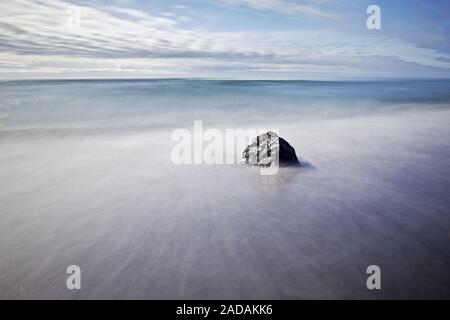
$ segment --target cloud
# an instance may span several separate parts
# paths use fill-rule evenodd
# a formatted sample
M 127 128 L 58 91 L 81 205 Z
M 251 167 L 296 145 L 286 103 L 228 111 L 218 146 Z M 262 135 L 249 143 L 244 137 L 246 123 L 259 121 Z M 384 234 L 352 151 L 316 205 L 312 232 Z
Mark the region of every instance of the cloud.
M 219 76 L 230 75 L 254 77 L 265 75 L 299 78 L 317 75 L 349 76 L 360 75 L 393 75 L 399 70 L 409 75 L 408 67 L 413 71 L 447 75 L 450 67 L 450 56 L 431 49 L 419 48 L 412 44 L 382 37 L 375 38 L 370 41 L 363 37 L 341 34 L 333 30 L 285 31 L 268 32 L 258 31 L 215 31 L 196 28 L 187 29 L 181 22 L 188 20 L 174 11 L 171 15 L 115 6 L 74 6 L 69 2 L 54 0 L 16 0 L 12 3 L 0 2 L 0 77 L 20 77 L 33 76 L 54 77 L 63 76 L 86 77 L 109 76 L 113 77 L 130 76 L 156 77 L 161 76 Z M 263 0 L 260 5 L 272 5 L 280 2 Z
M 185 5 L 177 4 L 175 4 L 171 6 L 173 7 L 171 8 L 183 10 L 184 9 L 188 9 L 189 7 Z
M 292 15 L 302 15 L 315 17 L 330 18 L 335 18 L 338 16 L 334 13 L 331 13 L 323 10 L 318 7 L 309 4 L 305 4 L 295 3 L 283 0 L 221 0 L 224 2 L 231 5 L 245 5 L 256 9 L 263 10 L 269 10 L 274 11 L 285 14 Z

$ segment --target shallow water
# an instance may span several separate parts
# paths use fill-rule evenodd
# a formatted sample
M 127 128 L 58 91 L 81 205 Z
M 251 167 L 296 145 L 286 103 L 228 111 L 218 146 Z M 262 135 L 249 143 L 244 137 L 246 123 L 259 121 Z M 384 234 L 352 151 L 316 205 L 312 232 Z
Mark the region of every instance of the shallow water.
M 450 298 L 450 178 L 450 81 L 326 82 L 261 82 L 178 80 L 147 81 L 81 81 L 7 82 L 0 85 L 0 298 L 199 298 L 203 299 L 278 298 Z M 203 120 L 204 128 L 277 128 L 282 136 L 294 146 L 298 154 L 311 165 L 298 170 L 283 168 L 276 176 L 260 176 L 258 170 L 237 165 L 173 165 L 170 155 L 173 144 L 169 138 L 174 129 L 182 127 L 192 130 L 193 120 Z M 65 269 L 72 264 L 80 265 L 82 272 L 82 290 L 67 291 Z M 369 291 L 366 287 L 366 267 L 372 264 L 380 265 L 382 273 L 382 290 Z

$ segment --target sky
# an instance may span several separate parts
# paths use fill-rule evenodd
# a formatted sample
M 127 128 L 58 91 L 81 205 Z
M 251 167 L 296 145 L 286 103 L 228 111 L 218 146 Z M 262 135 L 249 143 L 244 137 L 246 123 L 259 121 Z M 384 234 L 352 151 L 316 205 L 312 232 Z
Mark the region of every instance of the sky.
M 400 77 L 405 78 L 450 78 L 450 1 L 426 0 L 297 0 L 146 0 L 1 0 L 0 7 L 0 79 L 84 78 L 185 78 L 280 79 L 363 79 Z M 381 29 L 369 29 L 366 24 L 368 5 L 378 5 L 381 13 Z

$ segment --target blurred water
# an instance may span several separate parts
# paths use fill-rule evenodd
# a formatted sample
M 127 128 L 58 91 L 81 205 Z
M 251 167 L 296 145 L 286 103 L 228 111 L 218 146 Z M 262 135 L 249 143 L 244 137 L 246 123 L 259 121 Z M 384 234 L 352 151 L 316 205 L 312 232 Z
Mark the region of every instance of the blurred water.
M 407 110 L 414 108 L 421 110 L 440 109 L 447 109 L 450 98 L 450 80 L 434 81 L 430 80 L 343 82 L 297 81 L 230 81 L 208 80 L 51 80 L 47 81 L 9 81 L 0 83 L 0 127 L 21 126 L 56 126 L 60 125 L 102 122 L 134 123 L 138 120 L 150 126 L 155 125 L 172 126 L 181 122 L 190 123 L 196 119 L 224 125 L 242 124 L 246 125 L 250 121 L 284 122 L 288 119 L 318 118 L 323 119 Z
M 450 178 L 450 80 L 423 80 L 362 82 L 258 81 L 156 80 L 14 81 L 0 83 L 0 298 L 399 298 L 450 298 Z M 313 167 L 298 170 L 282 169 L 277 176 L 262 177 L 255 170 L 237 165 L 207 165 L 175 166 L 170 159 L 170 133 L 181 126 L 192 130 L 193 120 L 203 120 L 205 128 L 276 128 Z M 71 264 L 80 265 L 82 272 L 82 291 L 67 291 L 65 268 Z M 380 265 L 382 272 L 382 291 L 367 291 L 365 269 L 371 264 Z

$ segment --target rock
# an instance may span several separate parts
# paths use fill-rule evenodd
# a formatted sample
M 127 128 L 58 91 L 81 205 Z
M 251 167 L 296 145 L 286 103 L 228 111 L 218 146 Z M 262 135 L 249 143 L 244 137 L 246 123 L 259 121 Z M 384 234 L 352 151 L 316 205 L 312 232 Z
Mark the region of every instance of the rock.
M 293 166 L 299 166 L 301 165 L 296 155 L 295 149 L 285 140 L 272 131 L 270 131 L 256 137 L 249 146 L 246 147 L 242 155 L 242 164 L 255 165 L 265 167 L 269 167 L 275 164 L 278 156 L 278 162 L 280 167 Z

